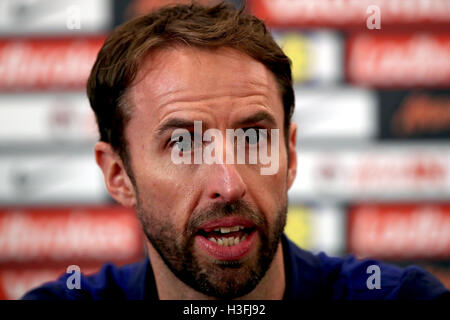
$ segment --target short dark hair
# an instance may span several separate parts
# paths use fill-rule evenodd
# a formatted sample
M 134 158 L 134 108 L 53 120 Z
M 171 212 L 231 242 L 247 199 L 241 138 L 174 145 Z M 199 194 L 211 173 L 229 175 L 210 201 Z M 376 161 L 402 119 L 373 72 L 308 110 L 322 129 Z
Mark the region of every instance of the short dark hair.
M 292 81 L 290 60 L 276 43 L 262 21 L 255 17 L 245 12 L 245 8 L 238 10 L 233 5 L 223 2 L 217 5 L 208 7 L 195 4 L 164 7 L 129 21 L 116 28 L 108 37 L 98 55 L 87 83 L 87 93 L 91 106 L 95 113 L 100 133 L 100 140 L 109 143 L 114 151 L 118 153 L 127 167 L 129 160 L 128 150 L 124 130 L 131 116 L 131 111 L 125 100 L 125 94 L 128 87 L 132 84 L 142 60 L 151 50 L 161 49 L 171 44 L 178 43 L 200 48 L 210 48 L 229 47 L 244 53 L 265 65 L 274 75 L 278 85 L 284 109 L 284 130 L 286 142 L 289 126 L 294 108 L 294 93 Z

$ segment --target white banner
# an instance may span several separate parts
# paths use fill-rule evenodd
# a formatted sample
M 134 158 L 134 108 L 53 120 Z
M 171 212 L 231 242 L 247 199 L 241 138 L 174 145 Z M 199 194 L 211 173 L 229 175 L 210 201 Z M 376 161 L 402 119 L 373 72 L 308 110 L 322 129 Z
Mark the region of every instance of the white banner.
M 85 93 L 81 92 L 79 93 L 55 93 L 13 94 L 2 94 L 0 97 L 0 143 L 31 144 L 41 143 L 64 142 L 95 142 L 98 138 L 98 132 L 94 113 L 91 108 Z
M 313 149 L 301 148 L 298 154 L 298 163 L 297 176 L 293 186 L 290 191 L 290 200 L 295 202 L 307 199 L 357 200 L 366 199 L 372 200 L 427 199 L 436 200 L 450 198 L 450 147 L 441 145 L 429 146 L 391 144 L 383 146 L 375 146 L 341 150 L 334 148 Z
M 369 90 L 349 87 L 321 88 L 303 88 L 297 87 L 295 91 L 296 102 L 293 120 L 298 125 L 298 131 L 297 138 L 300 145 L 302 141 L 315 140 L 324 140 L 328 141 L 343 140 L 369 140 L 373 138 L 377 135 L 377 99 L 374 92 Z
M 18 155 L 0 154 L 0 200 L 1 204 L 30 204 L 79 203 L 102 203 L 108 198 L 101 171 L 95 162 L 93 149 L 91 153 L 81 154 L 75 153 L 35 153 L 24 155 Z
M 105 31 L 111 27 L 113 19 L 113 15 L 112 0 L 37 0 L 2 0 L 0 3 L 0 35 L 35 34 L 57 34 L 78 33 L 82 34 L 91 33 L 96 33 Z

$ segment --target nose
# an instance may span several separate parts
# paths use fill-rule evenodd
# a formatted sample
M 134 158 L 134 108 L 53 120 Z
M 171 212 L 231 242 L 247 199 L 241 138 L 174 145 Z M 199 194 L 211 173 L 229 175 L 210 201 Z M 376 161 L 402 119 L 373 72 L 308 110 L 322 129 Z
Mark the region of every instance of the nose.
M 222 201 L 225 202 L 232 202 L 239 199 L 243 198 L 246 192 L 246 186 L 240 174 L 239 173 L 235 164 L 217 164 L 213 165 L 214 169 L 209 171 L 209 176 L 207 180 L 206 193 L 209 199 Z

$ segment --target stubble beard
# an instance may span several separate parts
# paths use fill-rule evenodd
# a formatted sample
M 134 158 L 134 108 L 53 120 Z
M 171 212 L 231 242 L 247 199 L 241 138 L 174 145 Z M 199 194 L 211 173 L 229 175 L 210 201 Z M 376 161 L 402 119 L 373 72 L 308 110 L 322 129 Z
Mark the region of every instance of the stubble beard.
M 274 223 L 270 227 L 263 214 L 250 206 L 247 202 L 240 200 L 230 203 L 216 203 L 205 209 L 193 212 L 183 232 L 178 232 L 173 223 L 164 217 L 164 213 L 155 212 L 144 208 L 143 203 L 137 193 L 137 213 L 142 225 L 144 233 L 171 272 L 180 280 L 197 291 L 211 297 L 222 299 L 231 299 L 240 297 L 251 292 L 265 275 L 273 260 L 285 226 L 287 209 L 287 199 L 279 206 Z M 226 216 L 238 216 L 248 219 L 254 223 L 259 236 L 258 246 L 250 256 L 239 261 L 218 261 L 195 253 L 194 240 L 197 228 L 204 222 L 220 218 Z

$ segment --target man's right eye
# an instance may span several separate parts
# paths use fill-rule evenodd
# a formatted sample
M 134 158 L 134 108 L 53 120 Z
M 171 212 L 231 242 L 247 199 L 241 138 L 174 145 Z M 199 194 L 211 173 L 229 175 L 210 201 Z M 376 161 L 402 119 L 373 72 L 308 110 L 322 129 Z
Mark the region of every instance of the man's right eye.
M 196 147 L 195 146 L 194 133 L 192 132 L 188 132 L 190 133 L 185 133 L 178 135 L 173 136 L 170 141 L 169 146 L 171 148 L 176 148 L 181 152 L 189 152 Z
M 176 147 L 177 148 L 182 152 L 186 152 L 191 151 L 191 150 L 193 147 L 193 141 L 190 139 L 184 139 L 178 138 L 178 140 L 172 140 L 172 147 Z

